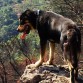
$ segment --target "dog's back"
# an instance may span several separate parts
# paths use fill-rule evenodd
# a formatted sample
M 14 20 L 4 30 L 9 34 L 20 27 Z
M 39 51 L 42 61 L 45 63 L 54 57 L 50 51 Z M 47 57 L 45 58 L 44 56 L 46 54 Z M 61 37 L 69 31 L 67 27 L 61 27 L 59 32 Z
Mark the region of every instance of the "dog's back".
M 38 28 L 37 28 L 39 32 L 39 35 L 40 37 L 43 36 L 46 38 L 48 39 L 46 40 L 51 40 L 57 43 L 60 43 L 61 36 L 64 35 L 65 36 L 67 31 L 70 25 L 71 26 L 73 27 L 77 25 L 70 19 L 66 18 L 59 14 L 53 12 L 47 11 L 48 12 L 42 11 L 42 15 L 41 12 L 38 19 Z

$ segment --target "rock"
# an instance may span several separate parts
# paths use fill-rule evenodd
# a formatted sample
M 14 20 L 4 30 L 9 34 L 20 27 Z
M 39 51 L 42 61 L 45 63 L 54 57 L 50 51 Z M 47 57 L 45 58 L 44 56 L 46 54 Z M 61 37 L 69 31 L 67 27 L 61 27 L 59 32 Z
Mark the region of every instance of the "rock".
M 41 76 L 36 72 L 38 71 L 34 69 L 30 69 L 27 65 L 26 68 L 23 74 L 20 79 L 22 82 L 27 83 L 25 82 L 30 83 L 37 83 L 41 80 Z
M 24 83 L 69 83 L 69 78 L 70 80 L 69 75 L 69 71 L 67 70 L 66 72 L 65 68 L 61 67 L 63 68 L 51 65 L 43 65 L 37 68 L 30 68 L 30 65 L 29 65 L 27 66 L 26 67 L 26 68 L 23 74 L 20 78 L 20 80 Z
M 41 76 L 37 74 L 30 74 L 30 73 L 26 75 L 24 77 L 24 75 L 19 79 L 25 83 L 27 82 L 28 83 L 39 83 L 40 80 L 41 82 Z

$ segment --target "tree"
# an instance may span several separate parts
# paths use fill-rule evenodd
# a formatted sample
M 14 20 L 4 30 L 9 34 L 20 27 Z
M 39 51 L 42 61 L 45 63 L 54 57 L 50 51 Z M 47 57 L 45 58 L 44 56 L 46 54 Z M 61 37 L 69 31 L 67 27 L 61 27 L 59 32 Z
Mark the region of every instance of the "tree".
M 63 15 L 72 19 L 78 23 L 80 23 L 81 24 L 83 20 L 83 0 L 50 0 L 50 3 L 54 11 L 59 13 Z

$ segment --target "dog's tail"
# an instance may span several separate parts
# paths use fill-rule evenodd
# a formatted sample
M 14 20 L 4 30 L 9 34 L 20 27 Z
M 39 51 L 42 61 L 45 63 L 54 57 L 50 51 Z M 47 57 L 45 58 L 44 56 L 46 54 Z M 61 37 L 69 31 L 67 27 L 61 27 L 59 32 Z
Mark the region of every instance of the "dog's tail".
M 80 54 L 81 50 L 81 32 L 80 27 L 79 29 L 76 25 L 75 31 L 76 29 L 77 37 L 77 43 L 78 51 Z

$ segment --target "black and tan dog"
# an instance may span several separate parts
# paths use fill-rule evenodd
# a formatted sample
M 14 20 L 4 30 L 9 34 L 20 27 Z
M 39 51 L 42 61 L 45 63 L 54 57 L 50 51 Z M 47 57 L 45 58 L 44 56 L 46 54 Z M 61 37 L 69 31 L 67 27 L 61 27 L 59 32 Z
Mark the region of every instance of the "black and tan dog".
M 20 24 L 17 29 L 19 32 L 23 32 L 23 34 L 27 34 L 33 29 L 37 30 L 40 38 L 41 53 L 39 61 L 36 62 L 33 66 L 33 67 L 37 67 L 41 65 L 42 65 L 46 49 L 46 45 L 48 40 L 50 44 L 50 49 L 49 60 L 45 63 L 48 64 L 52 64 L 53 54 L 54 56 L 55 43 L 60 43 L 63 53 L 63 54 L 66 60 L 67 54 L 69 57 L 69 59 L 65 61 L 67 61 L 68 62 L 69 68 L 71 72 L 70 71 L 71 76 L 71 80 L 73 81 L 72 83 L 74 83 L 74 75 L 76 77 L 77 77 L 78 69 L 78 54 L 80 53 L 81 47 L 81 39 L 80 30 L 78 29 L 76 24 L 70 19 L 66 18 L 61 15 L 57 14 L 53 12 L 47 11 L 42 11 L 40 10 L 34 11 L 27 9 L 29 10 L 27 10 L 21 14 L 19 19 L 20 23 Z

